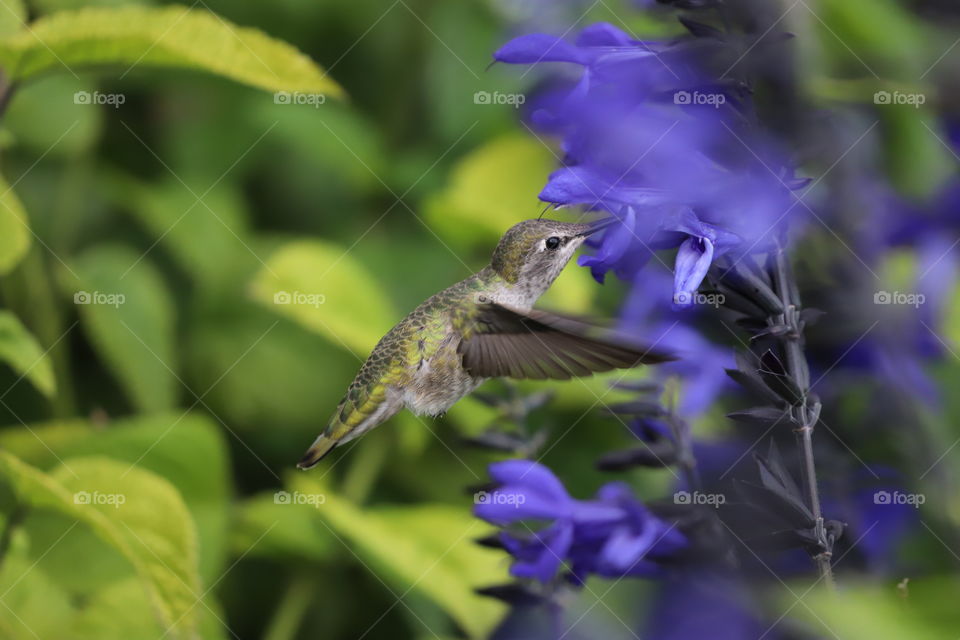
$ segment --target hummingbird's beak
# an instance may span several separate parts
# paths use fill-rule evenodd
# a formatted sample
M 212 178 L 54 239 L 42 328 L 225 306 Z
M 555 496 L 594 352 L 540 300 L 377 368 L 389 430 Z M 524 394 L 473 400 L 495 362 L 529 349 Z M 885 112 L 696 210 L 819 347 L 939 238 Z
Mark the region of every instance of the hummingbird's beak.
M 611 216 L 602 220 L 585 224 L 586 229 L 582 232 L 578 234 L 578 237 L 584 237 L 592 235 L 619 222 L 619 220 L 615 217 Z

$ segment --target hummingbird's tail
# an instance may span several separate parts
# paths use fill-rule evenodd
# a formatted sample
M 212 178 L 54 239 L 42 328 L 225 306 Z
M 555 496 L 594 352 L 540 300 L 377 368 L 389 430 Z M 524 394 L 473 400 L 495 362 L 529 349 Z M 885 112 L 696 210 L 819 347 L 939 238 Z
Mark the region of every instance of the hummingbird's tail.
M 298 468 L 305 470 L 311 468 L 338 445 L 346 443 L 357 438 L 398 412 L 403 406 L 401 395 L 392 391 L 388 392 L 382 384 L 367 392 L 361 390 L 356 393 L 358 400 L 353 400 L 349 390 L 347 396 L 341 403 L 331 420 L 297 464 Z
M 320 462 L 323 458 L 339 444 L 339 440 L 321 434 L 314 442 L 297 464 L 298 468 L 304 470 L 310 469 Z

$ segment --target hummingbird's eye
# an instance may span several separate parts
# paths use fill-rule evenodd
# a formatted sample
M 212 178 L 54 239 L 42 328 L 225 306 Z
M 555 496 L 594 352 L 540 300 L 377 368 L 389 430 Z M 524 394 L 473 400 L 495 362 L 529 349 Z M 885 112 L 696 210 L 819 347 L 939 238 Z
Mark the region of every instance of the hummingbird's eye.
M 549 250 L 556 250 L 561 244 L 561 238 L 554 236 L 548 238 L 545 242 L 545 247 Z

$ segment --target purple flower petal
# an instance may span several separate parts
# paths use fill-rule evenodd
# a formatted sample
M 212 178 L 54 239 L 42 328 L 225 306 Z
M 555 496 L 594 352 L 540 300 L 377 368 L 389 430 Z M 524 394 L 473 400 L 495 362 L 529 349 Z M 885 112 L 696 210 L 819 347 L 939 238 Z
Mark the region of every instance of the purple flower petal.
M 474 508 L 474 515 L 493 524 L 504 526 L 524 520 L 553 520 L 570 517 L 574 504 L 570 499 L 557 500 L 540 492 L 535 488 L 522 488 L 510 487 L 489 492 L 481 492 L 476 496 L 477 503 Z
M 552 520 L 569 517 L 574 506 L 574 502 L 567 493 L 560 481 L 544 466 L 527 460 L 512 460 L 491 464 L 490 474 L 499 487 L 493 491 L 477 493 L 474 514 L 478 517 L 494 524 L 503 526 L 520 521 L 534 519 Z
M 494 53 L 494 59 L 500 62 L 516 64 L 526 64 L 542 62 L 570 62 L 580 64 L 586 64 L 589 58 L 578 48 L 557 37 L 546 34 L 535 33 L 521 36 L 510 41 Z
M 633 39 L 625 32 L 608 23 L 603 22 L 590 25 L 583 29 L 576 40 L 576 46 L 589 47 L 629 46 L 634 43 Z
M 519 541 L 508 536 L 503 537 L 507 548 L 516 559 L 509 572 L 516 577 L 537 579 L 545 583 L 553 579 L 568 553 L 573 540 L 574 528 L 571 523 L 561 522 L 535 533 L 531 539 Z
M 522 487 L 535 487 L 538 491 L 559 501 L 571 500 L 563 485 L 549 469 L 541 464 L 527 460 L 508 460 L 491 464 L 489 468 L 489 472 L 494 481 L 501 485 L 508 485 Z
M 524 459 L 491 464 L 491 475 L 502 485 L 474 509 L 477 515 L 491 522 L 504 526 L 532 516 L 551 521 L 547 526 L 527 535 L 523 532 L 501 532 L 500 540 L 513 559 L 511 575 L 547 582 L 554 579 L 563 564 L 567 563 L 575 577 L 583 580 L 591 572 L 603 575 L 654 575 L 660 570 L 655 561 L 686 546 L 686 539 L 678 533 L 674 547 L 660 543 L 671 528 L 638 502 L 626 484 L 614 483 L 603 486 L 594 500 L 581 501 L 571 498 L 555 476 L 544 466 Z M 642 557 L 649 552 L 650 559 Z
M 633 531 L 628 527 L 624 526 L 616 529 L 606 542 L 601 553 L 601 562 L 617 571 L 626 572 L 642 559 L 656 539 L 658 532 L 651 526 L 644 527 L 639 531 Z
M 714 245 L 710 239 L 703 237 L 690 237 L 681 244 L 678 251 L 675 266 L 674 295 L 674 303 L 680 307 L 686 307 L 693 304 L 696 291 L 704 278 L 711 264 L 714 254 Z
M 660 205 L 666 202 L 666 195 L 662 189 L 650 187 L 632 187 L 616 176 L 607 177 L 586 167 L 568 167 L 552 172 L 544 188 L 538 196 L 541 201 L 561 205 L 581 204 L 590 207 L 605 207 L 618 211 L 622 206 L 647 207 Z

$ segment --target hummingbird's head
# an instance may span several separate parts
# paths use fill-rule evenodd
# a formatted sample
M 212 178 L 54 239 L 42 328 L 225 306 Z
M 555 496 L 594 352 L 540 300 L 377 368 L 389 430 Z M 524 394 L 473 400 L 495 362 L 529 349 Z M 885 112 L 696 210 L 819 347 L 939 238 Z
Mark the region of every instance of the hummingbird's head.
M 492 256 L 491 267 L 510 284 L 523 284 L 544 291 L 550 286 L 570 259 L 575 251 L 589 235 L 609 226 L 615 219 L 609 218 L 597 223 L 568 223 L 545 219 L 526 220 L 511 227 L 501 238 Z

